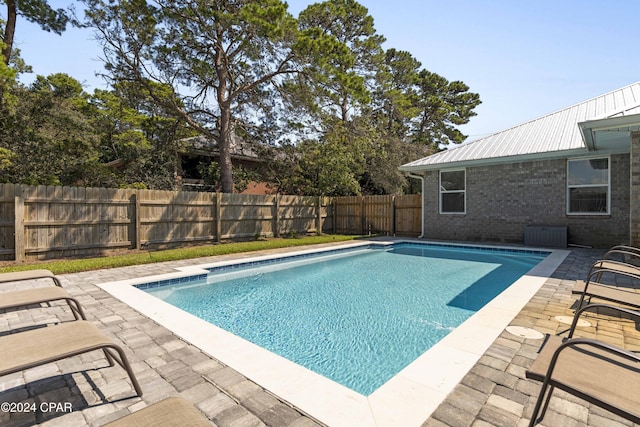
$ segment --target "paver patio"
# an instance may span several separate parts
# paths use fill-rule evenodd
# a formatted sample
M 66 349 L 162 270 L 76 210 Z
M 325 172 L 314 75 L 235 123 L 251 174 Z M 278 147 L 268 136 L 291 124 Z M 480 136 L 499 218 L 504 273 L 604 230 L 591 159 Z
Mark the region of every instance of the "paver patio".
M 192 402 L 217 426 L 276 426 L 309 427 L 322 425 L 237 372 L 205 354 L 97 287 L 99 283 L 173 272 L 176 267 L 219 261 L 247 255 L 228 256 L 162 263 L 65 275 L 60 276 L 64 288 L 82 304 L 88 318 L 115 341 L 123 345 L 144 392 L 143 398 L 136 397 L 125 371 L 116 366 L 109 368 L 100 352 L 89 353 L 0 378 L 0 402 L 35 405 L 36 411 L 12 412 L 0 411 L 0 426 L 99 426 L 170 396 L 181 396 Z M 541 383 L 525 379 L 525 370 L 533 361 L 542 340 L 522 338 L 505 330 L 422 427 L 449 426 L 527 426 Z M 575 280 L 584 278 L 591 263 L 603 254 L 602 250 L 574 249 L 511 324 L 534 329 L 543 333 L 555 334 L 568 330 L 568 325 L 558 320 L 556 316 L 572 316 L 575 301 L 570 292 Z M 556 391 L 542 426 L 628 426 L 633 424 L 566 394 Z M 612 319 L 602 315 L 590 315 L 591 326 L 579 328 L 576 336 L 595 337 L 634 350 L 640 350 L 640 335 L 634 322 L 626 319 Z M 0 313 L 0 335 L 39 325 L 72 320 L 73 316 L 64 302 L 50 307 Z M 39 281 L 0 286 L 0 291 L 49 284 Z M 40 411 L 42 403 L 62 403 L 50 410 Z

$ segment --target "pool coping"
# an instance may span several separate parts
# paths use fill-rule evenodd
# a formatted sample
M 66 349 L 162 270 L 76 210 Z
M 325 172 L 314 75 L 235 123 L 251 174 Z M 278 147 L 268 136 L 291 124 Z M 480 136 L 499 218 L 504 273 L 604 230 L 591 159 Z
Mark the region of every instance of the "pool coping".
M 364 396 L 202 320 L 154 297 L 132 285 L 200 274 L 208 268 L 229 264 L 243 263 L 253 260 L 267 260 L 292 255 L 301 255 L 340 248 L 355 248 L 369 245 L 407 242 L 414 243 L 443 244 L 439 242 L 407 239 L 396 239 L 383 242 L 370 240 L 336 245 L 328 248 L 314 248 L 205 264 L 177 268 L 175 273 L 97 284 L 104 290 L 178 335 L 214 358 L 227 365 L 321 423 L 333 426 L 419 426 L 424 422 L 474 365 L 494 341 L 569 254 L 569 250 L 472 244 L 446 244 L 450 246 L 483 247 L 510 250 L 535 250 L 550 252 L 549 256 L 438 343 L 411 363 L 371 395 Z

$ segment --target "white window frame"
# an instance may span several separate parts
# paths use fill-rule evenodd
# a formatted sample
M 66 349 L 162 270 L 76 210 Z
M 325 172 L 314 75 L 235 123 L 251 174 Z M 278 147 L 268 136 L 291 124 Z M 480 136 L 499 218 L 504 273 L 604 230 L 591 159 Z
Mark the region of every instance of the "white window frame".
M 611 156 L 598 156 L 596 157 L 586 157 L 567 159 L 566 172 L 566 211 L 567 215 L 576 216 L 597 216 L 610 215 L 611 205 Z M 571 202 L 570 198 L 571 188 L 587 188 L 606 187 L 602 184 L 586 185 L 570 185 L 569 168 L 570 161 L 583 161 L 594 160 L 596 159 L 607 159 L 607 180 L 606 189 L 607 193 L 606 202 L 606 211 L 600 212 L 571 212 L 570 209 Z
M 439 180 L 438 184 L 439 188 L 439 213 L 447 215 L 462 215 L 466 214 L 466 186 L 467 188 L 466 179 L 466 169 L 453 169 L 449 170 L 443 170 L 439 171 Z M 442 186 L 442 173 L 448 173 L 451 172 L 464 172 L 464 190 L 444 190 Z M 455 212 L 443 211 L 443 194 L 451 194 L 454 193 L 463 193 L 463 201 L 464 207 L 463 211 L 459 212 Z

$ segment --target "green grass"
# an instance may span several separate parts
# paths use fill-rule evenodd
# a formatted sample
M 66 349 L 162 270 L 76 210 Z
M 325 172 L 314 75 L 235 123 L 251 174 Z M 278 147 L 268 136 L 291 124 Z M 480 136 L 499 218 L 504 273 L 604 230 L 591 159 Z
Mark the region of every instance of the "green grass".
M 67 274 L 99 269 L 111 268 L 187 259 L 239 253 L 298 246 L 354 240 L 359 236 L 332 235 L 323 235 L 319 236 L 308 236 L 297 238 L 275 239 L 261 240 L 184 248 L 153 251 L 147 251 L 121 255 L 82 259 L 59 260 L 26 264 L 16 264 L 0 268 L 0 273 L 20 271 L 35 269 L 47 269 L 56 274 Z

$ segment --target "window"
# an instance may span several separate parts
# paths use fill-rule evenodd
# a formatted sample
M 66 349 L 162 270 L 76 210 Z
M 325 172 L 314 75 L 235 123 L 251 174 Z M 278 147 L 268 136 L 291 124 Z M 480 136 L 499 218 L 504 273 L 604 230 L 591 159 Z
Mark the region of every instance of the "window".
M 465 213 L 466 183 L 465 170 L 460 170 L 456 171 L 440 171 L 440 213 Z
M 594 158 L 590 159 L 568 160 L 567 185 L 568 185 L 567 204 L 567 212 L 571 214 L 609 214 L 609 196 L 610 192 L 609 185 L 610 180 L 609 167 L 609 158 Z

